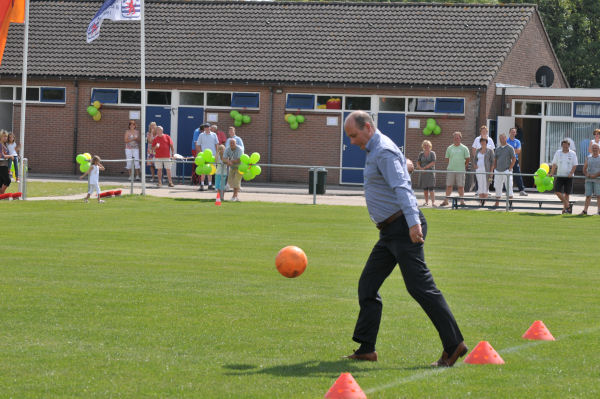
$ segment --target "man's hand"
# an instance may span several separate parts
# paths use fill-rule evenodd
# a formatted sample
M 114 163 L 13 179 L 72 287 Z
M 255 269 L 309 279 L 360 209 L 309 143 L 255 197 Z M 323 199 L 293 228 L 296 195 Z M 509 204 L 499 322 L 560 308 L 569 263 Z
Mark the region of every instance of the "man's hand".
M 421 226 L 420 224 L 417 224 L 410 227 L 409 232 L 410 237 L 412 242 L 415 243 L 424 243 L 424 240 L 422 231 Z
M 408 172 L 411 173 L 414 171 L 414 166 L 413 162 L 409 159 L 407 157 L 406 162 L 406 164 Z

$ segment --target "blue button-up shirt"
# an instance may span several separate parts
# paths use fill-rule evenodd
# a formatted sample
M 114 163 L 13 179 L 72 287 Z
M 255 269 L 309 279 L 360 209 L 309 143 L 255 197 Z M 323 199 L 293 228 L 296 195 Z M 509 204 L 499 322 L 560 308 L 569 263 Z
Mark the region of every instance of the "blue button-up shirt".
M 377 130 L 367 143 L 365 147 L 367 153 L 364 172 L 364 190 L 368 211 L 372 220 L 376 223 L 380 223 L 401 209 L 409 227 L 420 223 L 419 212 L 416 198 L 412 189 L 410 176 L 408 172 L 404 155 L 392 140 Z

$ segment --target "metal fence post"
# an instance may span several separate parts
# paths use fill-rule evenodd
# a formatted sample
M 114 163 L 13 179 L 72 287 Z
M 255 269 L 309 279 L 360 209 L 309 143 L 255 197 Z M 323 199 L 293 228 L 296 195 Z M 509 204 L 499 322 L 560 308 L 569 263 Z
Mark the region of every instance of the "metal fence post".
M 21 177 L 22 185 L 22 199 L 25 200 L 27 199 L 27 187 L 28 167 L 28 159 L 26 158 L 21 159 L 22 165 L 22 170 L 23 172 Z
M 312 169 L 313 175 L 313 205 L 316 205 L 316 199 L 317 175 L 317 169 L 316 167 Z

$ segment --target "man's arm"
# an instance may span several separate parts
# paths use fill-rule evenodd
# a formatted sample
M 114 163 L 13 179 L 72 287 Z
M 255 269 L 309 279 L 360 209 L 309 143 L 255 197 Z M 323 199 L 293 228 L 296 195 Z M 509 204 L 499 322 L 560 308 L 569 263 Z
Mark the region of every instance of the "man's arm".
M 588 163 L 588 159 L 586 158 L 585 162 L 584 160 L 583 172 L 584 176 L 588 177 L 592 177 L 590 176 L 589 176 L 587 171 Z

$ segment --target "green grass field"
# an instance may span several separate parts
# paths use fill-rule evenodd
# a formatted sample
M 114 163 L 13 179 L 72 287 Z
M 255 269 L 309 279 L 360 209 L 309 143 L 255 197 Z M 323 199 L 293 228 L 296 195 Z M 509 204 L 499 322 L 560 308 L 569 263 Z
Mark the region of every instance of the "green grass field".
M 59 397 L 322 398 L 341 372 L 350 372 L 370 398 L 597 398 L 600 394 L 600 330 L 598 238 L 600 218 L 515 213 L 425 210 L 430 226 L 425 248 L 428 264 L 454 312 L 470 349 L 483 339 L 490 342 L 507 364 L 478 366 L 459 363 L 452 369 L 431 370 L 426 366 L 440 355 L 441 345 L 433 326 L 405 289 L 399 271 L 392 274 L 381 289 L 385 307 L 377 348 L 381 360 L 376 363 L 360 363 L 339 359 L 357 347 L 350 339 L 358 311 L 356 290 L 359 273 L 378 234 L 363 207 L 289 205 L 245 202 L 215 207 L 213 202 L 133 197 L 109 199 L 105 204 L 58 201 L 15 201 L 2 204 L 4 237 L 0 277 L 0 397 L 28 398 Z M 279 276 L 273 264 L 277 251 L 286 244 L 303 247 L 310 261 L 306 272 L 295 280 Z M 543 320 L 557 340 L 553 342 L 527 341 L 520 336 L 537 319 Z

